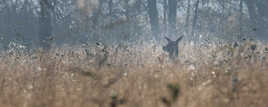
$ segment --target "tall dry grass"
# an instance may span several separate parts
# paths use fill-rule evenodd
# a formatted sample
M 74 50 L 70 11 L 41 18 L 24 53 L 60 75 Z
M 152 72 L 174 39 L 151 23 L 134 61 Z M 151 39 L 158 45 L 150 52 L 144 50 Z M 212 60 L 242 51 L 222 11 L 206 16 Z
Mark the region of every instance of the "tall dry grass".
M 48 52 L 37 51 L 31 54 L 2 53 L 0 59 L 0 107 L 253 107 L 268 107 L 268 81 L 267 56 L 267 45 L 251 42 L 246 42 L 235 48 L 230 44 L 225 44 L 221 45 L 217 44 L 204 45 L 193 45 L 186 43 L 180 45 L 180 55 L 178 59 L 174 60 L 169 60 L 167 54 L 163 52 L 159 46 L 148 44 L 137 46 L 99 47 L 91 46 L 84 48 L 78 47 L 74 48 L 70 47 L 55 48 Z

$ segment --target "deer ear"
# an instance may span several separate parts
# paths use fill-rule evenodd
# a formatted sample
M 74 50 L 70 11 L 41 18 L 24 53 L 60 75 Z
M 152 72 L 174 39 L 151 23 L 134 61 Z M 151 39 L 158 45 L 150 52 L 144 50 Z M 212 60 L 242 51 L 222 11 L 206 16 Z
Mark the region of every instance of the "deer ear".
M 176 40 L 176 43 L 180 42 L 184 36 L 182 36 L 180 37 Z
M 171 40 L 167 37 L 165 35 L 165 39 L 169 42 L 171 42 Z

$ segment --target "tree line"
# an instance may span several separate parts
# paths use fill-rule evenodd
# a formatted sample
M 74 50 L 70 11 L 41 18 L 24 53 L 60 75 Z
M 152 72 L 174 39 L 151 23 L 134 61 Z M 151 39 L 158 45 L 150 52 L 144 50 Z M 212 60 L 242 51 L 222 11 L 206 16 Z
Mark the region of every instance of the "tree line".
M 229 40 L 237 40 L 247 36 L 256 37 L 262 40 L 267 40 L 268 29 L 268 14 L 265 12 L 268 8 L 268 1 L 264 0 L 0 0 L 0 34 L 2 42 L 2 45 L 6 45 L 11 41 L 19 41 L 34 46 L 38 46 L 49 49 L 52 43 L 60 44 L 67 43 L 73 43 L 71 44 L 95 41 L 103 41 L 110 44 L 113 43 L 129 43 L 136 42 L 140 40 L 149 40 L 162 41 L 164 36 L 174 37 L 178 37 L 178 35 L 184 35 L 190 40 L 198 41 L 201 36 L 217 37 Z

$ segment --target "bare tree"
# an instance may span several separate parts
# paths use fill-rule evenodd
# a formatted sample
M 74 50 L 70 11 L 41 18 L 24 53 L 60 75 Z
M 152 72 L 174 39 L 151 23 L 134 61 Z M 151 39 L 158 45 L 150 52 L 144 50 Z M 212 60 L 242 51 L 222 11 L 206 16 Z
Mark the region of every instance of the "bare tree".
M 198 12 L 199 4 L 200 0 L 197 0 L 195 4 L 194 17 L 193 18 L 192 27 L 192 31 L 191 35 L 195 37 L 194 35 L 196 27 L 198 16 Z
M 163 6 L 164 10 L 163 12 L 164 20 L 163 18 L 164 29 L 164 33 L 167 33 L 167 17 L 168 9 L 168 5 L 167 0 L 164 0 L 163 2 Z
M 40 46 L 46 50 L 48 50 L 50 47 L 50 42 L 52 35 L 52 12 L 51 14 L 52 5 L 50 0 L 40 0 L 39 2 L 40 6 L 40 10 L 39 23 L 39 38 Z
M 109 5 L 109 15 L 112 15 L 113 9 L 113 0 L 109 0 L 108 7 Z
M 155 0 L 148 0 L 148 12 L 150 20 L 152 34 L 155 36 L 156 40 L 159 40 L 159 29 L 160 31 L 159 26 L 159 20 L 157 6 L 157 1 Z
M 238 39 L 241 39 L 243 34 L 243 26 L 242 28 L 243 24 L 242 20 L 243 16 L 243 1 L 245 0 L 240 0 L 239 5 L 239 14 L 240 12 L 239 19 L 239 26 L 240 24 L 239 29 L 239 34 Z
M 246 6 L 247 4 L 248 12 L 253 28 L 252 28 L 255 33 L 258 38 L 259 36 L 259 39 L 266 39 L 267 41 L 268 37 L 267 35 L 268 33 L 267 28 L 268 30 L 268 25 L 267 25 L 268 23 L 267 18 L 268 20 L 268 15 L 266 11 L 267 11 L 268 7 L 267 9 L 268 2 L 264 0 L 252 1 L 254 0 L 245 0 Z
M 189 35 L 189 33 L 190 27 L 189 29 L 190 21 L 189 23 L 190 19 L 190 9 L 191 5 L 190 4 L 190 0 L 187 0 L 187 8 L 186 19 L 185 23 L 186 21 L 185 26 L 187 35 Z
M 168 30 L 169 28 L 169 33 L 170 35 L 174 35 L 175 34 L 176 36 L 176 23 L 177 9 L 177 0 L 168 0 L 168 10 L 169 8 L 168 17 L 169 26 Z

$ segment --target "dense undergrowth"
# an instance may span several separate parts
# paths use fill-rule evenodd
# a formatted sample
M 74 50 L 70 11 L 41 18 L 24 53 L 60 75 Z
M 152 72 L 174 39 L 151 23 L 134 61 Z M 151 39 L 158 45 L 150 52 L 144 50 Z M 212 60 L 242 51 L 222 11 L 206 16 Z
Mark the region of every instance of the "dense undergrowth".
M 53 48 L 50 52 L 36 51 L 30 54 L 25 54 L 17 52 L 2 52 L 0 60 L 0 106 L 3 107 L 252 107 L 268 107 L 268 99 L 268 74 L 267 59 L 268 53 L 267 45 L 255 42 L 247 41 L 240 44 L 221 44 L 212 43 L 208 45 L 192 45 L 189 43 L 184 43 L 180 44 L 180 54 L 178 59 L 170 60 L 167 54 L 161 50 L 161 47 L 150 44 L 139 46 L 126 46 L 120 45 L 116 47 L 97 46 L 77 47 L 71 47 Z

